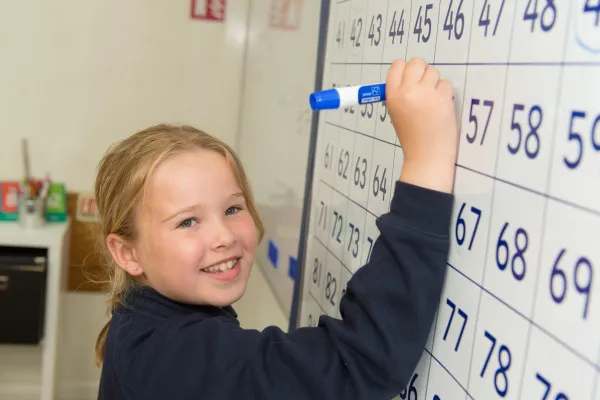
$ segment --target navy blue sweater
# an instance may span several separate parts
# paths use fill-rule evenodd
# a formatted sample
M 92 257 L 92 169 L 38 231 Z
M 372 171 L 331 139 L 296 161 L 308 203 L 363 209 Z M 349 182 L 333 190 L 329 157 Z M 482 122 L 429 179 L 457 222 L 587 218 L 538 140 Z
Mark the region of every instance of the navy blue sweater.
M 340 302 L 342 320 L 321 316 L 317 327 L 299 328 L 287 333 L 276 327 L 269 327 L 261 331 L 244 329 L 239 326 L 236 313 L 231 307 L 222 308 L 182 304 L 171 300 L 149 287 L 132 291 L 126 298 L 127 305 L 118 307 L 114 312 L 107 336 L 99 394 L 101 400 L 145 399 L 149 400 L 210 399 L 226 400 L 365 399 L 390 399 L 406 386 L 422 354 L 441 295 L 449 246 L 449 230 L 453 195 L 415 186 L 397 181 L 390 211 L 376 220 L 380 235 L 374 245 L 369 263 L 358 270 L 348 282 L 346 292 Z

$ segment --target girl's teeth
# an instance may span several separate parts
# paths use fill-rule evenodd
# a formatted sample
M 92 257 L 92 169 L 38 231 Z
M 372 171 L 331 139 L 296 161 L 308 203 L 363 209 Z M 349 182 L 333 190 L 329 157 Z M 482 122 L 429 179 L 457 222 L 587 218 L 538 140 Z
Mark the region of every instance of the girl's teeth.
M 204 269 L 209 272 L 217 272 L 219 271 L 224 272 L 232 268 L 237 263 L 237 259 L 235 260 L 231 260 L 225 263 L 221 263 L 217 265 Z

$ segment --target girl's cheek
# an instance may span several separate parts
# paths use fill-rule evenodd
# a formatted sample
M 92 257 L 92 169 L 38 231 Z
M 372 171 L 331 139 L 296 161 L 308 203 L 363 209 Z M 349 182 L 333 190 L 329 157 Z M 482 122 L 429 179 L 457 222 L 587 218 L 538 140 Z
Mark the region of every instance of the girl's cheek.
M 254 221 L 250 215 L 245 215 L 238 221 L 237 230 L 243 237 L 246 244 L 251 245 L 256 244 L 257 240 L 257 236 L 256 227 Z
M 194 234 L 190 234 L 179 237 L 175 240 L 172 240 L 167 246 L 172 252 L 183 255 L 187 258 L 197 258 L 201 257 L 204 251 L 204 246 L 203 248 L 205 242 L 201 235 L 196 232 Z

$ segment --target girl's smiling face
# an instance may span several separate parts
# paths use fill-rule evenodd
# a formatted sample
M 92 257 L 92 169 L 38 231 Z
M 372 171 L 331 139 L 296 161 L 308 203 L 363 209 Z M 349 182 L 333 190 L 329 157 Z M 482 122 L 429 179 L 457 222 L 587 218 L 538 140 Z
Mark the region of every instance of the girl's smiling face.
M 137 237 L 131 248 L 131 264 L 126 270 L 171 299 L 187 303 L 223 306 L 236 302 L 243 294 L 253 264 L 258 235 L 254 220 L 249 212 L 243 192 L 228 162 L 222 155 L 210 150 L 199 149 L 194 151 L 182 152 L 162 162 L 149 178 L 144 199 L 136 214 Z

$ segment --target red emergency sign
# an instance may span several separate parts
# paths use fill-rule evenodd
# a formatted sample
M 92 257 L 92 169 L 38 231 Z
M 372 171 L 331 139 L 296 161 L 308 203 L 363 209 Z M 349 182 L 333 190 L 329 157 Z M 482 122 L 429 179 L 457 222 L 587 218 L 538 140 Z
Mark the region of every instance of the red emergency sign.
M 226 0 L 191 0 L 191 18 L 194 19 L 206 20 L 219 21 L 224 21 L 225 17 L 226 4 Z

